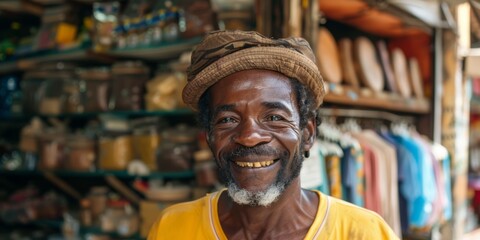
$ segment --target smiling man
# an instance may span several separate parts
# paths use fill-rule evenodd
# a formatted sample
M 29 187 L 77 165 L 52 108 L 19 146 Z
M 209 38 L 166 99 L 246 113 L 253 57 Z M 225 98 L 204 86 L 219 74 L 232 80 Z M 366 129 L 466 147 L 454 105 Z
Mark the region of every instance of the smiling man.
M 183 99 L 191 108 L 199 112 L 199 118 L 207 133 L 207 141 L 212 151 L 227 189 L 213 193 L 192 202 L 178 204 L 164 210 L 149 234 L 148 240 L 167 239 L 398 239 L 381 217 L 370 211 L 330 197 L 319 192 L 302 189 L 299 176 L 304 157 L 308 157 L 316 136 L 317 114 L 325 93 L 323 80 L 315 62 L 315 57 L 308 43 L 302 38 L 271 39 L 254 32 L 228 31 L 217 31 L 209 34 L 197 47 L 192 55 L 192 63 L 188 71 L 188 82 L 183 92 Z

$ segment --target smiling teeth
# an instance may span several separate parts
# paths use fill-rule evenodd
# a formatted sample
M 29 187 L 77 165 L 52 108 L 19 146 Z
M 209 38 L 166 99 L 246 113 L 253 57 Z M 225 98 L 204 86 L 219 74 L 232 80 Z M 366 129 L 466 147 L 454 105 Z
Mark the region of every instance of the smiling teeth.
M 238 166 L 243 167 L 257 168 L 264 167 L 268 166 L 274 163 L 274 162 L 272 159 L 271 161 L 253 162 L 235 162 Z

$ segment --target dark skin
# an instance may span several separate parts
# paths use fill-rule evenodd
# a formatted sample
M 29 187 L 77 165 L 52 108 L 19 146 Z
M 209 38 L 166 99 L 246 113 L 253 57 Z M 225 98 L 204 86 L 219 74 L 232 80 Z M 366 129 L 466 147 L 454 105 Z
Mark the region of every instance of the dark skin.
M 210 105 L 214 113 L 212 120 L 211 130 L 208 135 L 208 142 L 218 164 L 230 169 L 234 181 L 239 187 L 252 191 L 263 191 L 274 182 L 279 174 L 284 177 L 291 176 L 294 156 L 309 150 L 313 144 L 315 138 L 316 128 L 315 119 L 309 119 L 304 129 L 300 129 L 299 125 L 300 119 L 295 93 L 288 78 L 280 73 L 264 70 L 249 70 L 235 73 L 221 80 L 210 88 L 211 96 Z M 224 232 L 229 239 L 303 239 L 314 220 L 319 202 L 317 194 L 310 191 L 301 189 L 299 177 L 295 177 L 276 202 L 267 207 L 259 206 L 240 205 L 234 202 L 226 192 L 221 195 L 219 201 L 219 218 Z M 230 164 L 226 164 L 227 160 L 223 158 L 225 152 L 230 151 L 239 145 L 251 147 L 264 144 L 289 153 L 287 162 L 283 172 L 279 160 L 274 156 L 252 156 L 233 159 Z M 238 166 L 237 162 L 262 162 L 274 160 L 272 165 L 256 168 Z

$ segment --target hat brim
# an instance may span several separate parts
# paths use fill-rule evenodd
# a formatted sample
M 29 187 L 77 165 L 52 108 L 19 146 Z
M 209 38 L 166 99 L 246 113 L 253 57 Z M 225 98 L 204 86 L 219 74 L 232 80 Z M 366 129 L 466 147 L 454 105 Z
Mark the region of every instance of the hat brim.
M 325 93 L 325 86 L 322 78 L 315 63 L 297 51 L 282 47 L 253 47 L 238 51 L 223 57 L 208 66 L 195 76 L 195 78 L 188 82 L 183 91 L 183 101 L 193 110 L 198 111 L 198 103 L 200 98 L 206 90 L 220 80 L 234 73 L 246 70 L 258 69 L 275 71 L 281 73 L 290 78 L 293 78 L 306 85 L 311 90 L 315 97 L 315 104 L 317 108 L 322 104 Z

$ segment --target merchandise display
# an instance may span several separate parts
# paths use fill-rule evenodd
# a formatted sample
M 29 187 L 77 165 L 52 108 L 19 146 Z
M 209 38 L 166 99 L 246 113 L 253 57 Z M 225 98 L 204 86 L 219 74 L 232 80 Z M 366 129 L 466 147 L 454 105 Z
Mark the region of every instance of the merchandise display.
M 318 32 L 317 41 L 317 52 L 316 54 L 318 67 L 326 81 L 336 83 L 340 83 L 342 79 L 342 68 L 340 63 L 340 59 L 336 41 L 328 30 L 324 28 L 320 28 Z
M 392 51 L 392 66 L 399 92 L 402 96 L 406 97 L 410 97 L 412 94 L 412 89 L 409 78 L 408 65 L 407 60 L 404 54 L 401 50 L 397 48 Z
M 107 170 L 124 170 L 128 167 L 129 162 L 133 160 L 132 139 L 131 135 L 127 133 L 115 133 L 106 133 L 100 137 L 99 142 L 99 154 L 98 165 L 100 169 Z
M 108 106 L 109 92 L 110 91 L 112 82 L 111 83 L 112 78 L 110 68 L 106 67 L 100 67 L 96 68 L 87 68 L 78 70 L 79 87 L 79 91 L 80 103 L 77 109 L 80 112 L 102 112 L 108 110 Z
M 228 0 L 162 0 L 64 1 L 24 0 L 16 12 L 0 6 L 0 169 L 0 239 L 122 239 L 144 240 L 162 210 L 176 203 L 199 199 L 224 188 L 214 157 L 207 143 L 207 133 L 199 128 L 197 112 L 188 109 L 182 98 L 192 51 L 207 32 L 218 30 L 253 30 L 270 37 L 302 36 L 310 43 L 325 84 L 325 96 L 320 107 L 316 142 L 305 159 L 300 174 L 302 186 L 374 211 L 403 239 L 434 239 L 439 234 L 445 240 L 443 229 L 458 231 L 458 201 L 469 206 L 468 222 L 473 230 L 480 221 L 480 119 L 477 114 L 471 114 L 469 162 L 457 162 L 458 157 L 445 142 L 460 135 L 447 135 L 450 125 L 460 125 L 446 118 L 437 119 L 439 111 L 459 115 L 459 96 L 454 95 L 456 109 L 446 106 L 440 96 L 445 89 L 445 77 L 463 75 L 458 72 L 445 72 L 444 65 L 461 62 L 459 57 L 436 52 L 448 38 L 442 34 L 451 30 L 425 21 L 393 3 L 358 0 L 278 1 Z M 473 87 L 472 113 L 480 104 L 480 80 L 464 81 L 454 89 Z M 469 202 L 457 197 L 466 190 L 458 187 L 469 179 Z M 37 7 L 37 13 L 24 9 L 23 2 Z M 470 175 L 464 176 L 459 171 L 468 165 Z
M 375 47 L 371 41 L 365 37 L 360 37 L 355 40 L 353 45 L 354 55 L 353 53 L 355 65 L 357 69 L 357 73 L 359 76 L 362 83 L 370 89 L 376 92 L 382 91 L 384 87 L 384 82 L 382 70 L 380 64 L 377 59 Z
M 360 82 L 355 71 L 355 65 L 353 59 L 352 41 L 348 38 L 344 38 L 339 41 L 339 48 L 341 59 L 340 57 L 342 64 L 342 71 L 345 82 L 350 85 L 356 88 L 360 87 Z

